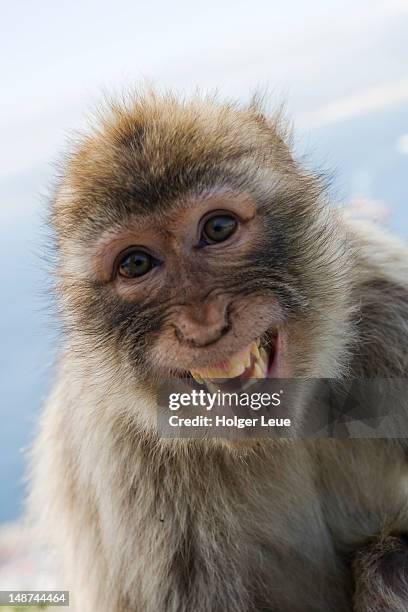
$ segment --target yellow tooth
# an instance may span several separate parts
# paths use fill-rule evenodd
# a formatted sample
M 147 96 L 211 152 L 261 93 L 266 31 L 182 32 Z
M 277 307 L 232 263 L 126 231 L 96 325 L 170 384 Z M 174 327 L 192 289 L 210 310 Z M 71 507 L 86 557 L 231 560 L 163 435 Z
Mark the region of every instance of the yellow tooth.
M 253 352 L 249 351 L 248 352 L 245 359 L 244 363 L 245 369 L 249 367 L 251 363 L 251 357 L 252 353 Z
M 261 368 L 258 363 L 254 365 L 252 376 L 254 378 L 259 378 L 263 379 L 264 378 L 264 374 L 261 369 Z
M 259 347 L 260 339 L 253 341 L 252 342 L 250 346 L 250 351 L 252 352 L 258 348 Z
M 245 364 L 240 360 L 233 359 L 228 363 L 228 367 L 226 369 L 220 368 L 210 368 L 205 371 L 205 376 L 211 379 L 218 378 L 233 378 L 243 373 L 245 369 Z
M 251 364 L 251 357 L 254 356 L 254 363 L 259 364 L 264 362 L 266 358 L 266 354 L 264 350 L 259 348 L 260 342 L 260 338 L 259 340 L 254 341 L 247 347 L 231 357 L 229 361 L 225 365 L 227 367 L 217 366 L 204 368 L 190 372 L 197 381 L 201 384 L 204 380 L 222 378 L 234 378 L 241 375 Z M 260 372 L 262 368 L 258 365 Z
M 200 374 L 203 378 L 207 378 L 210 377 L 213 372 L 216 371 L 216 368 L 211 368 L 207 367 L 209 368 L 202 368 L 204 369 L 200 370 Z
M 204 380 L 197 374 L 195 372 L 191 371 L 191 374 L 196 381 L 200 384 L 203 384 Z
M 253 348 L 255 344 L 253 341 L 250 345 L 232 357 L 230 363 L 234 364 L 234 365 L 238 363 L 242 364 L 246 367 L 250 367 L 249 366 L 251 362 L 251 356 Z
M 260 354 L 258 346 L 255 345 L 254 350 L 253 348 L 252 353 L 254 356 L 256 361 L 259 361 L 260 359 Z
M 250 356 L 249 351 L 245 356 L 241 355 L 232 358 L 229 363 L 228 372 L 227 377 L 232 377 L 237 376 L 243 373 L 246 368 L 246 363 L 249 361 L 250 364 Z
M 224 371 L 223 369 L 219 368 L 209 368 L 204 371 L 205 378 L 211 378 L 209 379 L 220 377 Z

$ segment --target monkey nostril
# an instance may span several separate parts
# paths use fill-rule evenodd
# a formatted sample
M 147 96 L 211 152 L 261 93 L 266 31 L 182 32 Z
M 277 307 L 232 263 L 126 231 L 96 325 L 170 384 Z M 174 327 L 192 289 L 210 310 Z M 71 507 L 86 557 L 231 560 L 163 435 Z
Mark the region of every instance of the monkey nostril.
M 228 322 L 221 328 L 220 333 L 220 337 L 225 335 L 229 332 L 231 328 L 231 324 Z
M 174 332 L 176 337 L 181 343 L 186 341 L 183 334 L 181 330 L 176 326 L 174 326 Z

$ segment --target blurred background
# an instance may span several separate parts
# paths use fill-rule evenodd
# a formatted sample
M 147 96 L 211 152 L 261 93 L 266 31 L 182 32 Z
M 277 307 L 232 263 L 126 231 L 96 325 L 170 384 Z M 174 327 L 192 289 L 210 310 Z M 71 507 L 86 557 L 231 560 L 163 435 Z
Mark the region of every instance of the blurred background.
M 54 164 L 74 130 L 82 129 L 103 92 L 118 93 L 148 79 L 162 89 L 171 88 L 183 93 L 199 90 L 219 91 L 221 97 L 247 100 L 255 89 L 268 90 L 272 107 L 284 100 L 295 129 L 297 155 L 306 155 L 309 163 L 334 172 L 333 195 L 336 202 L 350 204 L 359 214 L 375 216 L 406 240 L 408 233 L 408 0 L 320 0 L 276 2 L 272 0 L 143 1 L 139 0 L 60 2 L 22 0 L 2 3 L 0 34 L 1 95 L 0 102 L 0 247 L 1 265 L 0 340 L 0 523 L 17 519 L 22 511 L 25 452 L 33 433 L 40 407 L 52 377 L 55 333 L 44 259 L 46 235 L 43 224 L 49 190 L 55 171 Z

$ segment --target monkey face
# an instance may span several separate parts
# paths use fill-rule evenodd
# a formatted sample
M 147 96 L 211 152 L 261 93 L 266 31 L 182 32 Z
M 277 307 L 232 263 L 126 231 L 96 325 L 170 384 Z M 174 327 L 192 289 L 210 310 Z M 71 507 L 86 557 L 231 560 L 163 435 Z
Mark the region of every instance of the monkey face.
M 95 256 L 95 272 L 101 280 L 109 283 L 116 296 L 130 308 L 155 313 L 154 325 L 157 330 L 151 334 L 147 354 L 157 373 L 181 375 L 190 373 L 197 379 L 243 376 L 248 377 L 263 377 L 272 372 L 276 375 L 284 373 L 278 356 L 278 332 L 284 336 L 282 310 L 275 295 L 256 287 L 258 279 L 253 277 L 256 265 L 253 245 L 262 243 L 262 223 L 256 213 L 255 203 L 248 194 L 218 190 L 186 198 L 159 215 L 147 215 L 132 222 L 114 234 L 110 232 L 102 237 Z
M 299 170 L 273 125 L 266 124 L 253 112 L 221 108 L 170 106 L 168 102 L 154 100 L 154 114 L 145 100 L 137 112 L 113 118 L 74 155 L 55 203 L 54 216 L 62 258 L 60 287 L 70 333 L 82 337 L 82 347 L 100 354 L 135 379 L 193 375 L 197 380 L 219 378 L 330 376 L 343 350 L 342 327 L 347 318 L 348 264 L 341 241 L 324 208 L 321 191 L 314 178 Z

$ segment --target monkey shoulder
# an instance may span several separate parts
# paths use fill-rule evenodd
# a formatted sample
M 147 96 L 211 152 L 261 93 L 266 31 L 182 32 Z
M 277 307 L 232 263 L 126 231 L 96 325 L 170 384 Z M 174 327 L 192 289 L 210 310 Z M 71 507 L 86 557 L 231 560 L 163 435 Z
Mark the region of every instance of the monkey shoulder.
M 352 299 L 354 306 L 354 336 L 352 372 L 354 377 L 370 378 L 374 377 L 393 378 L 405 378 L 408 374 L 408 244 L 389 234 L 383 229 L 372 223 L 362 222 L 343 216 L 342 222 L 346 231 L 354 259 Z

